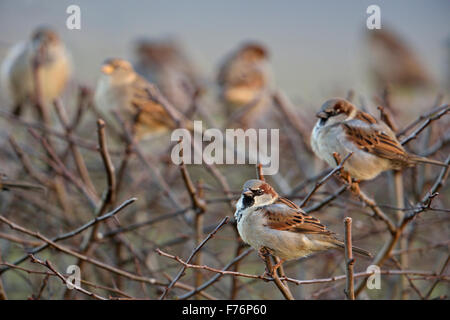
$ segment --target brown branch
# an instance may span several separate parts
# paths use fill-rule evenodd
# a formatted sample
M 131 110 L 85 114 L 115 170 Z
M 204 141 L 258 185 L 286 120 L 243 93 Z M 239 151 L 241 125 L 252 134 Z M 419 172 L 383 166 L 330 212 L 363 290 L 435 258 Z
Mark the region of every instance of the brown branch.
M 201 288 L 196 288 L 196 293 L 207 288 L 206 284 L 211 285 L 209 282 L 215 282 L 220 278 L 225 275 L 237 277 L 241 277 L 272 282 L 276 280 L 272 277 L 268 277 L 263 275 L 258 275 L 243 273 L 242 272 L 228 271 L 229 265 L 236 260 L 236 258 L 228 265 L 222 269 L 213 268 L 206 265 L 195 265 L 184 261 L 180 258 L 157 249 L 157 253 L 174 260 L 181 264 L 186 268 L 201 269 L 216 273 L 216 275 Z M 416 275 L 428 278 L 438 278 L 446 280 L 450 278 L 450 276 L 446 275 L 438 274 L 434 272 L 410 270 L 380 270 L 380 274 L 387 275 Z M 294 284 L 299 285 L 317 284 L 334 282 L 348 279 L 346 274 L 327 278 L 306 280 L 299 280 L 287 277 L 280 278 L 280 280 L 285 280 Z M 366 277 L 374 274 L 375 270 L 370 272 L 366 272 L 354 273 L 354 278 Z M 195 293 L 187 293 L 187 294 L 180 296 L 179 299 L 186 299 L 192 296 Z M 252 249 L 250 249 L 241 254 L 240 259 L 250 253 Z
M 440 280 L 439 277 L 432 285 L 425 296 L 424 299 L 428 299 L 430 298 L 433 291 L 436 287 Z M 444 273 L 450 261 L 450 255 L 448 255 L 446 260 L 443 265 L 439 273 L 440 276 Z
M 329 179 L 336 173 L 340 172 L 342 170 L 345 163 L 352 155 L 354 153 L 348 153 L 342 160 L 337 163 L 337 166 L 324 177 L 319 181 L 317 182 L 313 188 L 308 194 L 302 201 L 299 206 L 302 208 L 305 206 L 308 201 L 317 190 Z
M 198 214 L 200 214 L 204 213 L 206 209 L 206 205 L 205 201 L 198 196 L 197 191 L 191 179 L 188 171 L 184 162 L 183 160 L 180 165 L 181 176 L 182 176 L 185 185 L 190 197 L 192 203 L 192 207 L 194 211 Z M 181 158 L 183 150 L 181 148 L 180 153 Z
M 46 278 L 50 276 L 55 276 L 57 275 L 49 271 L 41 271 L 29 269 L 14 265 L 15 264 L 5 263 L 1 263 L 0 265 L 3 265 L 11 267 L 11 268 L 25 272 L 29 274 L 44 275 L 45 275 L 45 279 Z M 83 279 L 80 279 L 80 282 L 87 285 L 87 286 L 102 289 L 111 292 L 116 293 L 130 299 L 134 298 L 130 296 L 122 291 L 121 291 L 117 289 L 93 283 Z M 37 297 L 33 297 L 33 299 L 39 299 L 39 294 Z M 43 290 L 42 285 L 39 291 Z
M 355 259 L 353 258 L 352 247 L 352 235 L 351 230 L 352 224 L 352 220 L 349 216 L 344 219 L 345 229 L 345 242 L 344 240 L 345 247 L 346 269 L 346 288 L 345 292 L 347 299 L 351 300 L 355 300 L 354 287 L 354 265 Z
M 54 104 L 56 112 L 61 123 L 65 131 L 66 135 L 66 139 L 68 143 L 68 150 L 70 150 L 72 154 L 77 170 L 86 186 L 90 189 L 92 193 L 96 194 L 96 190 L 92 182 L 88 171 L 82 155 L 73 140 L 72 137 L 73 130 L 68 118 L 66 111 L 60 100 L 55 100 Z
M 0 300 L 7 300 L 7 296 L 5 291 L 4 288 L 2 277 L 0 275 Z M 2 255 L 2 251 L 0 246 L 0 265 L 3 264 Z
M 215 234 L 222 226 L 228 222 L 229 218 L 225 217 L 217 226 L 212 232 L 208 234 L 208 235 L 191 253 L 189 257 L 186 261 L 188 264 L 192 259 L 202 248 Z M 186 268 L 184 265 L 183 267 L 169 285 L 170 286 L 167 286 L 162 294 L 159 299 L 162 300 L 164 299 L 170 290 L 175 284 L 182 276 L 183 275 Z
M 285 284 L 281 281 L 279 276 L 276 270 L 273 273 L 273 268 L 274 268 L 272 264 L 270 250 L 269 251 L 268 249 L 264 247 L 260 249 L 260 256 L 263 251 L 262 255 L 264 258 L 265 263 L 266 267 L 266 273 L 269 272 L 275 283 L 275 284 L 283 296 L 286 300 L 294 300 L 294 298 L 287 284 Z
M 288 197 L 292 197 L 294 196 L 309 184 L 313 182 L 317 182 L 317 180 L 321 179 L 330 173 L 333 169 L 329 168 L 327 168 L 318 174 L 312 177 L 305 179 L 292 188 L 292 190 Z
M 340 187 L 333 193 L 320 202 L 310 207 L 304 209 L 305 213 L 309 213 L 320 210 L 321 209 L 332 202 L 332 201 L 338 197 L 347 190 L 349 186 L 348 185 L 344 185 Z
M 0 110 L 0 116 L 29 129 L 34 129 L 57 138 L 64 141 L 67 141 L 66 133 L 55 130 L 49 126 L 44 125 L 41 123 L 34 123 L 23 120 L 16 116 L 12 115 L 12 114 L 2 110 Z M 78 146 L 82 148 L 94 152 L 98 152 L 97 147 L 95 143 L 77 136 L 72 135 L 72 141 Z M 120 155 L 122 152 L 118 150 L 110 150 L 111 155 Z
M 228 269 L 234 265 L 239 262 L 244 258 L 251 252 L 254 250 L 251 248 L 249 248 L 236 257 L 226 265 L 214 276 L 206 282 L 203 285 L 199 286 L 192 291 L 185 294 L 179 297 L 180 300 L 187 299 L 196 294 L 201 292 L 219 280 L 225 274 L 220 272 L 227 272 Z
M 181 209 L 182 207 L 173 193 L 172 190 L 161 175 L 155 164 L 154 164 L 145 157 L 138 145 L 134 139 L 134 135 L 130 131 L 121 116 L 117 112 L 113 111 L 114 116 L 120 124 L 124 133 L 125 138 L 127 143 L 129 143 L 132 147 L 133 152 L 137 155 L 139 159 L 146 168 L 153 176 L 160 190 L 164 192 L 164 193 L 177 210 Z
M 21 237 L 15 236 L 11 234 L 0 232 L 0 238 L 3 239 L 26 246 L 32 246 L 34 247 L 42 245 L 42 242 L 40 241 L 36 241 L 32 240 L 24 239 Z
M 84 261 L 92 264 L 100 268 L 113 273 L 138 282 L 143 282 L 152 285 L 166 286 L 164 283 L 154 278 L 150 278 L 146 277 L 138 276 L 129 272 L 119 269 L 97 260 L 81 254 L 65 246 L 57 244 L 56 242 L 40 234 L 40 233 L 31 231 L 7 219 L 0 215 L 0 221 L 5 223 L 13 229 L 18 231 L 29 235 L 39 239 L 45 242 L 49 246 L 53 247 L 57 250 L 80 259 Z M 8 267 L 0 270 L 0 274 L 9 268 Z M 29 256 L 27 254 L 27 259 Z
M 97 195 L 92 193 L 80 179 L 72 174 L 67 167 L 63 164 L 61 160 L 56 153 L 53 148 L 48 142 L 46 138 L 40 135 L 39 135 L 35 130 L 31 129 L 29 130 L 33 137 L 40 141 L 50 158 L 46 162 L 54 169 L 56 173 L 60 175 L 66 179 L 70 182 L 85 196 L 92 208 L 95 208 L 98 199 Z
M 183 180 L 190 197 L 193 209 L 195 213 L 194 223 L 195 235 L 195 244 L 196 246 L 200 244 L 203 238 L 203 225 L 204 217 L 203 215 L 206 210 L 206 204 L 201 195 L 202 192 L 197 192 L 197 191 L 191 179 L 188 171 L 183 160 L 180 165 L 180 169 Z M 199 286 L 202 280 L 202 276 L 200 272 L 196 272 L 195 277 L 195 286 Z M 202 255 L 199 251 L 195 258 L 194 262 L 197 264 L 202 264 Z M 183 157 L 183 148 L 180 151 L 180 157 Z M 182 139 L 178 142 L 182 144 Z
M 312 150 L 309 141 L 310 132 L 311 130 L 305 125 L 303 120 L 295 113 L 293 111 L 292 105 L 289 101 L 286 96 L 278 91 L 273 94 L 273 100 L 275 104 L 279 109 L 283 115 L 283 119 L 285 119 L 289 126 L 291 126 L 299 135 L 301 139 L 303 146 L 304 150 L 306 150 L 312 153 Z
M 128 225 L 129 226 L 124 227 L 120 227 L 114 230 L 108 231 L 103 235 L 104 238 L 109 237 L 111 237 L 119 233 L 124 233 L 133 231 L 139 228 L 141 228 L 147 226 L 152 225 L 155 223 L 163 221 L 174 218 L 175 217 L 184 214 L 192 208 L 190 206 L 179 210 L 178 210 L 172 213 L 169 213 L 159 216 L 140 222 Z
M 116 193 L 116 182 L 115 169 L 110 156 L 106 140 L 105 131 L 105 123 L 102 119 L 98 119 L 97 122 L 98 142 L 99 146 L 98 149 L 100 153 L 102 159 L 106 174 L 107 178 L 107 187 L 105 199 L 105 206 L 115 201 Z
M 67 286 L 69 285 L 69 281 L 59 272 L 58 272 L 49 260 L 43 261 L 38 259 L 32 255 L 30 255 L 32 263 L 36 263 L 44 266 L 50 270 L 55 275 L 62 280 L 63 284 Z M 97 300 L 107 300 L 107 299 L 94 293 L 70 283 L 73 287 L 73 289 Z
M 439 119 L 450 111 L 450 107 L 449 105 L 445 105 L 443 109 L 434 115 L 427 118 L 427 120 L 423 122 L 421 126 L 420 126 L 415 130 L 408 136 L 400 141 L 401 144 L 404 145 L 411 141 L 411 140 L 416 139 L 419 134 L 428 126 L 434 121 L 438 120 Z
M 25 172 L 32 178 L 38 182 L 48 187 L 52 186 L 53 184 L 49 178 L 48 178 L 44 175 L 34 170 L 33 166 L 28 156 L 22 149 L 16 141 L 12 135 L 11 134 L 8 138 L 10 144 L 14 152 L 19 159 Z
M 441 99 L 437 99 L 436 102 L 430 111 L 426 112 L 426 113 L 421 115 L 415 120 L 410 124 L 405 127 L 405 128 L 398 131 L 397 133 L 397 137 L 403 136 L 404 135 L 410 130 L 416 126 L 421 122 L 428 119 L 430 117 L 431 117 L 437 113 L 448 107 L 448 105 L 445 105 L 439 106 L 440 102 L 441 104 Z
M 380 112 L 380 119 L 394 132 L 396 132 L 398 130 L 392 118 L 392 116 L 390 112 L 386 110 L 383 106 L 378 106 L 377 108 Z
M 103 195 L 100 203 L 97 207 L 94 216 L 97 217 L 102 216 L 113 202 L 115 198 L 116 182 L 115 170 L 110 157 L 106 141 L 105 130 L 105 124 L 102 119 L 98 119 L 97 121 L 98 149 L 102 159 L 107 179 L 107 188 Z M 95 224 L 90 232 L 84 239 L 80 247 L 80 252 L 83 254 L 89 254 L 96 239 L 98 230 L 100 224 Z M 84 265 L 83 261 L 79 259 L 76 264 L 79 266 L 80 270 L 83 270 Z M 70 292 L 66 289 L 66 298 Z
M 449 167 L 444 167 L 441 171 L 432 187 L 417 205 L 413 208 L 409 214 L 405 214 L 400 224 L 395 228 L 395 232 L 391 233 L 391 237 L 385 244 L 371 264 L 382 266 L 384 262 L 388 259 L 392 251 L 400 238 L 403 231 L 407 224 L 411 221 L 420 213 L 427 210 L 431 205 L 431 201 L 436 197 L 437 193 L 443 185 L 449 173 Z M 356 297 L 365 287 L 365 280 L 361 281 L 355 291 Z M 450 164 L 450 155 L 445 162 L 447 165 Z
M 340 173 L 342 177 L 341 181 L 343 181 L 363 203 L 369 207 L 373 212 L 373 217 L 377 218 L 385 222 L 391 234 L 394 234 L 396 229 L 395 224 L 391 221 L 389 217 L 385 215 L 383 211 L 379 208 L 373 200 L 369 198 L 366 194 L 362 192 L 357 184 L 354 186 L 355 183 L 348 180 L 352 179 L 351 178 L 346 171 L 341 170 Z M 340 156 L 338 153 L 334 153 L 333 155 L 337 164 L 342 162 L 340 160 Z
M 37 295 L 32 295 L 32 298 L 35 300 L 40 300 L 42 295 L 44 291 L 47 286 L 48 282 L 49 277 L 50 279 L 50 274 L 47 274 L 44 278 L 40 287 Z
M 420 291 L 414 283 L 410 276 L 409 275 L 405 275 L 406 281 L 409 282 L 410 287 L 415 291 L 419 298 L 421 298 L 423 301 L 424 298 Z M 405 283 L 402 283 L 402 299 L 405 300 L 409 297 L 405 294 L 407 290 L 406 289 Z M 395 265 L 401 270 L 403 270 L 402 264 L 394 257 L 391 256 L 391 260 L 394 261 Z
M 115 209 L 110 212 L 103 215 L 95 218 L 87 223 L 76 229 L 67 233 L 57 236 L 51 239 L 48 239 L 38 233 L 30 231 L 16 224 L 2 216 L 0 216 L 0 221 L 7 224 L 13 229 L 40 239 L 46 243 L 31 250 L 29 254 L 35 254 L 40 252 L 50 246 L 54 246 L 55 243 L 59 241 L 68 239 L 77 235 L 100 222 L 113 216 L 119 212 L 130 204 L 137 200 L 136 198 L 131 198 L 123 203 Z M 28 259 L 28 254 L 27 255 L 19 259 L 12 264 L 17 265 Z M 1 274 L 9 269 L 8 267 L 0 269 L 0 274 Z

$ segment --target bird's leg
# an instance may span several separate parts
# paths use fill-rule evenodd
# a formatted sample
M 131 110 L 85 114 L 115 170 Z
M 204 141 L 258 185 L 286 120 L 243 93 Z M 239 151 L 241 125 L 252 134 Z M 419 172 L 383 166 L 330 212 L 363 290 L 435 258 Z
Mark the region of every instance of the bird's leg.
M 360 193 L 359 182 L 361 181 L 357 180 L 353 180 L 351 183 L 351 190 L 355 195 L 359 195 Z
M 267 257 L 269 257 L 271 254 L 270 250 L 266 247 L 261 247 L 258 252 L 258 255 L 261 259 L 265 261 Z
M 265 273 L 264 271 L 263 277 L 272 277 L 272 272 L 273 268 L 270 268 L 271 264 L 270 260 L 271 252 L 267 247 L 261 247 L 258 251 L 258 256 L 264 261 L 266 266 L 265 269 Z
M 284 261 L 284 260 L 279 258 L 279 260 L 277 264 L 272 268 L 272 275 L 274 275 L 277 270 L 282 264 Z
M 343 182 L 349 186 L 352 193 L 357 196 L 359 194 L 360 194 L 359 184 L 359 180 L 354 180 L 347 171 L 341 170 L 340 171 L 339 176 Z
M 340 178 L 343 183 L 349 185 L 350 187 L 352 183 L 352 179 L 351 177 L 348 173 L 348 172 L 342 169 L 337 173 L 338 178 Z

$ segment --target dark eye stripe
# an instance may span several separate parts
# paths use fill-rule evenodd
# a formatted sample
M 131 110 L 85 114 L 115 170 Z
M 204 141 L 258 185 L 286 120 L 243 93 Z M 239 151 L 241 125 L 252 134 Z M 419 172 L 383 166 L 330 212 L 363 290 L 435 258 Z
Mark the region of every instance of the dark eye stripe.
M 262 190 L 258 189 L 254 189 L 256 190 L 251 190 L 254 195 L 261 195 L 263 193 Z

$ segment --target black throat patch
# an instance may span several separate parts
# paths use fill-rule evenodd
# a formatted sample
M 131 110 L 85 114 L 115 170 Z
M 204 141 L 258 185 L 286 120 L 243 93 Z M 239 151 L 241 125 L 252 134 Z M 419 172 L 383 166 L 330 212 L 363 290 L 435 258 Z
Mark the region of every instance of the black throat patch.
M 242 201 L 244 209 L 249 207 L 253 205 L 255 202 L 254 197 L 250 196 L 244 196 L 243 201 Z

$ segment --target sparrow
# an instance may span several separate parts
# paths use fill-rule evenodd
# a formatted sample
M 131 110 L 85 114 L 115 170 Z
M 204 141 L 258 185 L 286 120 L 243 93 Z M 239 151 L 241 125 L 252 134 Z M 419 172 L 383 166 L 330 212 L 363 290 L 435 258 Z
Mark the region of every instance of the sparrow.
M 404 88 L 414 88 L 430 86 L 433 82 L 428 72 L 420 62 L 417 56 L 411 48 L 404 42 L 402 38 L 387 28 L 378 30 L 371 30 L 367 34 L 367 38 L 369 46 L 370 60 L 370 68 L 376 83 L 380 88 L 385 88 L 386 84 Z
M 370 180 L 387 170 L 398 170 L 408 167 L 414 166 L 418 163 L 427 163 L 446 167 L 446 163 L 410 154 L 406 151 L 396 137 L 395 133 L 383 122 L 379 121 L 368 113 L 359 110 L 351 103 L 343 99 L 335 98 L 326 101 L 316 115 L 319 119 L 314 126 L 311 137 L 311 145 L 314 152 L 319 158 L 325 161 L 332 167 L 337 166 L 333 153 L 338 153 L 342 158 L 352 152 L 351 157 L 346 161 L 343 168 L 351 177 L 357 180 Z
M 150 85 L 148 81 L 136 73 L 130 62 L 123 59 L 116 58 L 106 59 L 101 68 L 101 74 L 99 78 L 94 96 L 94 102 L 100 112 L 104 113 L 106 118 L 110 120 L 109 113 L 114 110 L 123 115 L 130 120 L 136 121 L 136 135 L 138 139 L 151 134 L 165 132 L 175 127 L 175 124 L 166 111 L 160 104 L 150 99 L 147 90 Z M 138 115 L 137 119 L 134 118 Z
M 35 89 L 33 67 L 34 62 L 37 58 L 39 62 L 38 77 L 40 86 L 41 102 L 45 105 L 61 95 L 68 82 L 71 74 L 72 66 L 70 55 L 62 41 L 55 31 L 47 27 L 38 27 L 32 34 L 30 40 L 16 44 L 10 49 L 1 65 L 1 84 L 12 101 L 13 105 L 13 113 L 18 116 L 20 115 L 24 104 L 35 101 Z
M 329 230 L 317 219 L 307 214 L 293 202 L 280 196 L 269 184 L 261 180 L 254 179 L 245 182 L 242 194 L 236 205 L 235 217 L 238 231 L 243 241 L 250 245 L 261 253 L 266 250 L 280 258 L 280 262 L 273 268 L 272 273 L 285 261 L 309 256 L 314 253 L 331 249 L 344 249 L 344 243 L 337 238 L 333 232 Z M 371 253 L 353 246 L 353 251 L 364 256 L 371 257 Z
M 247 127 L 252 125 L 252 121 L 266 112 L 271 103 L 270 84 L 271 80 L 268 51 L 264 46 L 258 43 L 251 42 L 245 43 L 226 57 L 219 70 L 217 80 L 220 92 L 219 98 L 226 105 L 228 116 L 233 119 L 229 123 L 239 123 Z
M 161 91 L 164 96 L 180 111 L 185 112 L 191 106 L 196 90 L 200 88 L 200 82 L 196 69 L 178 43 L 171 39 L 142 39 L 137 42 L 135 51 L 136 57 L 135 69 L 137 73 L 156 85 Z

